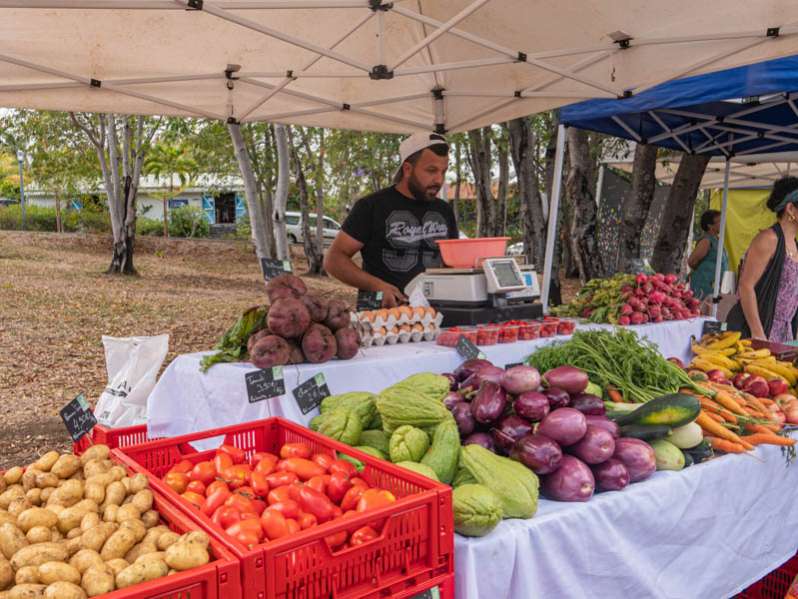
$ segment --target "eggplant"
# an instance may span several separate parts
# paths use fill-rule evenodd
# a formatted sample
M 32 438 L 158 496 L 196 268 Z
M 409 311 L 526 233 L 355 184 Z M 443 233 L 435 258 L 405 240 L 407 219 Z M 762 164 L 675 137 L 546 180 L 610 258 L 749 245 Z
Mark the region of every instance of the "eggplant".
M 574 445 L 568 448 L 568 452 L 590 465 L 595 465 L 600 464 L 611 458 L 615 449 L 615 443 L 612 434 L 605 429 L 588 425 L 585 433 L 582 439 Z
M 536 391 L 540 388 L 541 379 L 539 372 L 535 368 L 525 365 L 518 365 L 510 368 L 503 373 L 500 383 L 507 392 L 513 394 L 519 394 L 527 392 Z
M 458 387 L 459 382 L 453 373 L 444 373 L 441 375 L 445 377 L 449 380 L 450 386 L 450 391 L 456 391 Z
M 490 434 L 483 432 L 474 432 L 462 441 L 462 445 L 477 444 L 490 451 L 494 451 L 495 448 L 493 439 Z
M 566 407 L 555 410 L 549 413 L 538 426 L 537 431 L 551 438 L 564 446 L 572 445 L 580 441 L 585 434 L 587 429 L 587 425 L 585 417 L 582 413 L 575 409 Z
M 461 437 L 470 435 L 474 430 L 475 426 L 475 422 L 472 414 L 470 405 L 464 401 L 460 401 L 452 407 L 451 411 L 458 428 Z
M 571 394 L 576 394 L 584 392 L 589 382 L 588 375 L 583 371 L 572 366 L 564 365 L 548 371 L 543 375 L 543 380 L 547 386 L 560 388 Z
M 501 368 L 493 366 L 487 366 L 472 374 L 459 385 L 459 393 L 467 395 L 472 394 L 478 390 L 483 382 L 487 381 L 499 384 L 502 376 L 504 372 Z
M 595 489 L 595 480 L 592 472 L 588 466 L 577 458 L 569 455 L 563 455 L 558 469 L 552 473 L 542 477 L 542 490 L 545 496 L 551 499 L 559 501 L 588 501 L 592 496 Z
M 605 416 L 593 415 L 588 414 L 585 415 L 586 421 L 589 426 L 594 426 L 605 429 L 612 434 L 613 438 L 617 438 L 620 436 L 619 431 L 619 425 Z
M 519 394 L 513 404 L 513 408 L 516 414 L 530 421 L 536 422 L 542 420 L 550 411 L 550 404 L 548 398 L 542 393 L 535 391 Z
M 503 413 L 507 404 L 507 396 L 505 391 L 499 384 L 485 380 L 480 386 L 475 398 L 471 402 L 470 406 L 472 414 L 477 422 L 484 424 L 488 424 L 496 421 Z
M 623 463 L 629 472 L 630 478 L 630 482 L 637 482 L 645 479 L 652 475 L 656 469 L 656 460 L 654 451 L 652 447 L 644 441 L 638 439 L 622 437 L 615 441 L 615 450 L 613 454 L 613 458 L 617 459 Z
M 563 455 L 561 448 L 554 440 L 539 433 L 525 435 L 518 440 L 511 451 L 511 457 L 519 461 L 539 475 L 548 474 L 555 471 L 559 466 Z
M 474 359 L 466 360 L 456 368 L 453 374 L 457 381 L 462 382 L 475 372 L 487 366 L 494 366 L 491 362 L 487 360 L 474 358 Z
M 543 391 L 544 395 L 548 398 L 550 404 L 550 408 L 554 410 L 559 408 L 566 407 L 570 404 L 570 396 L 567 391 L 564 390 L 557 387 L 549 387 Z
M 625 465 L 619 460 L 612 458 L 592 468 L 596 484 L 597 491 L 610 491 L 621 490 L 630 484 L 630 477 L 629 472 Z
M 574 408 L 587 415 L 604 415 L 606 410 L 602 399 L 598 396 L 586 393 L 581 393 L 571 396 L 569 405 Z
M 507 453 L 515 444 L 517 440 L 531 432 L 532 426 L 529 422 L 517 415 L 510 415 L 503 418 L 500 422 L 497 428 L 492 431 L 494 439 L 495 445 Z

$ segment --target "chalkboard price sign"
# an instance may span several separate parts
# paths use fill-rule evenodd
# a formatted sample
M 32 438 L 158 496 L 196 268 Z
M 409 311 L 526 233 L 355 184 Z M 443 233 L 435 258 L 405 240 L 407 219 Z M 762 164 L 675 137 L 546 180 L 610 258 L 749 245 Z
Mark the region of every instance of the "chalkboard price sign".
M 464 336 L 461 335 L 459 338 L 455 347 L 457 352 L 465 359 L 485 358 L 485 354 L 479 350 L 479 348 L 471 341 Z
M 523 362 L 520 362 L 516 363 L 509 363 L 504 366 L 505 370 L 508 370 L 513 367 L 523 365 Z
M 86 400 L 82 392 L 60 410 L 60 415 L 73 441 L 77 442 L 85 435 L 98 423 Z
M 280 275 L 293 272 L 290 261 L 286 260 L 282 260 L 265 258 L 261 258 L 261 263 L 264 279 L 267 281 Z
M 330 392 L 323 373 L 319 373 L 301 384 L 296 388 L 292 392 L 303 414 L 306 414 L 313 410 L 321 404 L 322 400 L 330 395 Z
M 361 290 L 358 292 L 356 308 L 358 312 L 366 310 L 373 310 L 381 308 L 382 304 L 383 292 L 379 291 L 373 292 Z
M 705 321 L 702 326 L 702 336 L 709 334 L 714 334 L 726 331 L 727 327 L 726 322 L 710 321 Z
M 283 395 L 285 394 L 285 386 L 282 367 L 276 365 L 276 367 L 264 369 L 246 373 L 245 377 L 248 399 L 249 403 L 255 403 Z

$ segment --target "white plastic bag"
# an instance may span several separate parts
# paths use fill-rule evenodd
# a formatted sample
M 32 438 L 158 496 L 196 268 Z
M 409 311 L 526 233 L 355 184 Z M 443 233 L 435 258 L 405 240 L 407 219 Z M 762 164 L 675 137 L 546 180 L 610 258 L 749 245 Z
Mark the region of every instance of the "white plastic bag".
M 155 385 L 157 375 L 168 351 L 169 335 L 160 335 L 151 337 L 135 337 L 119 338 L 103 336 L 102 340 L 105 350 L 108 384 L 100 397 L 95 409 L 95 416 L 100 424 L 111 427 L 123 427 L 146 423 L 147 398 Z

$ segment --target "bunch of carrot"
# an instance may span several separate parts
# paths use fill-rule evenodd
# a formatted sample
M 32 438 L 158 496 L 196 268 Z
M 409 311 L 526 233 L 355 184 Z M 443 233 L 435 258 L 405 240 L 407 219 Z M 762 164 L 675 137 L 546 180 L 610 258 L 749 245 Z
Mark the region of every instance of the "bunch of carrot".
M 757 397 L 728 386 L 708 381 L 701 384 L 713 392 L 708 395 L 701 395 L 684 388 L 680 392 L 692 394 L 700 400 L 702 409 L 696 421 L 704 431 L 705 437 L 714 449 L 728 453 L 742 453 L 760 444 L 769 444 L 783 446 L 794 446 L 795 440 L 777 435 L 782 426 L 773 420 L 766 403 L 772 400 Z

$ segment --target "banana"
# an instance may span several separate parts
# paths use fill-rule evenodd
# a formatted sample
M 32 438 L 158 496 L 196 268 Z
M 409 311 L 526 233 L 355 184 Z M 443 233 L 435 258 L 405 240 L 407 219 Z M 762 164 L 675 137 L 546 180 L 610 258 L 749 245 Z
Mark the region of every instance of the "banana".
M 737 341 L 739 341 L 741 337 L 741 333 L 738 331 L 728 331 L 723 333 L 720 338 L 706 345 L 704 345 L 710 349 L 725 349 L 736 345 Z
M 742 346 L 748 347 L 752 346 L 752 340 L 750 339 L 744 339 L 739 342 Z
M 700 359 L 716 365 L 720 368 L 724 368 L 731 371 L 739 370 L 740 368 L 738 364 L 727 357 L 719 354 L 709 353 L 699 355 Z
M 750 350 L 739 354 L 737 357 L 747 359 L 753 359 L 766 358 L 771 356 L 771 352 L 767 349 L 759 349 L 761 350 L 750 351 Z
M 730 357 L 736 354 L 736 348 L 729 348 L 718 350 L 713 350 L 695 343 L 691 343 L 691 348 L 694 354 L 699 355 L 720 355 L 726 357 Z
M 723 366 L 705 359 L 699 356 L 693 359 L 689 366 L 689 367 L 698 369 L 707 372 L 714 370 L 718 370 L 722 372 L 726 378 L 730 378 L 734 376 L 731 370 Z
M 787 379 L 779 374 L 769 369 L 759 365 L 753 364 L 749 364 L 745 366 L 745 371 L 753 375 L 757 375 L 762 377 L 767 380 L 778 379 L 783 380 L 787 383 Z
M 789 363 L 785 363 L 776 361 L 775 363 L 770 363 L 764 366 L 768 369 L 786 379 L 790 386 L 794 386 L 798 381 L 792 367 Z

